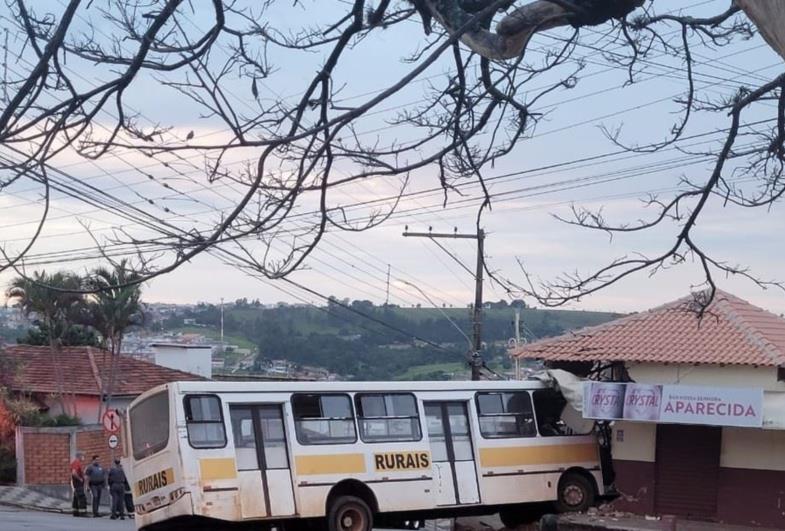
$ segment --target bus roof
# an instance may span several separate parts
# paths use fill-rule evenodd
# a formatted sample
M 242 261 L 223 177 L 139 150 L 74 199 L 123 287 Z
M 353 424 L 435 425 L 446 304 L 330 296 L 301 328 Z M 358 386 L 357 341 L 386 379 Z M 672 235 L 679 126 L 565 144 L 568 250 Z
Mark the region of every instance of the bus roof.
M 440 391 L 538 389 L 548 387 L 539 380 L 524 380 L 472 381 L 385 381 L 368 382 L 350 381 L 284 382 L 213 381 L 190 381 L 174 382 L 175 386 L 182 392 L 206 392 L 219 393 L 242 392 L 316 392 L 409 391 L 413 392 Z

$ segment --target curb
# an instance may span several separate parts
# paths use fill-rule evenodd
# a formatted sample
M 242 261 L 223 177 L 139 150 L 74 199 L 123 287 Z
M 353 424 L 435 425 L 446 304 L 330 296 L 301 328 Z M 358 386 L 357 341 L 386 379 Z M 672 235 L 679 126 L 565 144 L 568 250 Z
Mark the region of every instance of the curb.
M 54 507 L 45 507 L 10 501 L 4 500 L 0 500 L 0 506 L 9 506 L 29 510 L 44 512 L 65 514 L 71 511 L 71 509 L 60 508 Z

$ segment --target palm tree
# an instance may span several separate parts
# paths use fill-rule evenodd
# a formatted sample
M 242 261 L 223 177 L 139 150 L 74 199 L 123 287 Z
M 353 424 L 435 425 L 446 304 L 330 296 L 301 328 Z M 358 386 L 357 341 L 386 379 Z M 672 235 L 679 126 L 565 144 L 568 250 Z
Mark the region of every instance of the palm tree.
M 111 401 L 114 390 L 117 357 L 121 354 L 123 338 L 129 327 L 143 324 L 144 314 L 140 298 L 141 294 L 140 276 L 129 268 L 127 260 L 122 260 L 112 269 L 100 267 L 92 271 L 84 281 L 88 288 L 97 291 L 89 296 L 87 302 L 87 322 L 96 329 L 101 336 L 104 349 L 110 356 L 108 369 L 105 358 L 102 365 L 101 386 L 101 395 L 102 401 L 99 405 L 98 422 L 102 419 L 104 399 L 108 405 Z
M 57 395 L 63 414 L 75 414 L 67 408 L 65 397 L 62 371 L 58 370 L 59 360 L 62 350 L 62 339 L 67 330 L 72 326 L 83 301 L 82 295 L 78 292 L 81 287 L 81 280 L 77 275 L 66 272 L 57 272 L 50 275 L 43 271 L 33 273 L 32 277 L 19 277 L 13 280 L 6 294 L 8 299 L 16 300 L 16 304 L 26 316 L 34 316 L 47 332 L 47 337 L 51 353 L 52 365 L 55 369 Z

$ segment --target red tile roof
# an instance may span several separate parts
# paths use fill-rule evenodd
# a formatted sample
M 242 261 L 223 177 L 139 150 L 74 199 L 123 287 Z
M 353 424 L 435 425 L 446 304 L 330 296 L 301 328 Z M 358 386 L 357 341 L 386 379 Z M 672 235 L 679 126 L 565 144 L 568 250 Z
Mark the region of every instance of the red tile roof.
M 110 358 L 109 352 L 91 347 L 64 347 L 57 359 L 57 366 L 54 365 L 49 347 L 17 345 L 4 347 L 0 352 L 0 358 L 8 363 L 2 364 L 4 374 L 0 375 L 0 381 L 14 390 L 35 393 L 57 393 L 56 371 L 60 371 L 64 376 L 63 380 L 65 392 L 81 395 L 100 395 L 101 376 L 108 373 Z M 160 366 L 123 355 L 118 358 L 115 369 L 115 382 L 114 395 L 119 396 L 136 396 L 155 386 L 173 381 L 190 380 L 205 380 L 201 376 Z
M 726 292 L 718 291 L 702 319 L 698 319 L 694 296 L 689 296 L 656 308 L 599 325 L 578 330 L 556 337 L 542 340 L 524 346 L 512 353 L 518 357 L 551 361 L 617 361 L 663 363 L 748 365 L 759 366 L 785 366 L 785 320 Z

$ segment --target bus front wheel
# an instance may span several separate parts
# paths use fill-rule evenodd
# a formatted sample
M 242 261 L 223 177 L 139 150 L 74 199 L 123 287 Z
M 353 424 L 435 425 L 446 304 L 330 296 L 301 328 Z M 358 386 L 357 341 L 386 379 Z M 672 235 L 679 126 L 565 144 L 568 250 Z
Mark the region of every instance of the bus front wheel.
M 581 474 L 569 473 L 563 477 L 559 483 L 558 492 L 558 499 L 556 503 L 556 507 L 559 512 L 584 512 L 594 504 L 595 494 L 594 488 L 590 480 Z
M 329 531 L 372 531 L 373 523 L 372 513 L 367 503 L 360 498 L 353 496 L 340 496 L 331 504 L 328 516 L 328 527 Z

